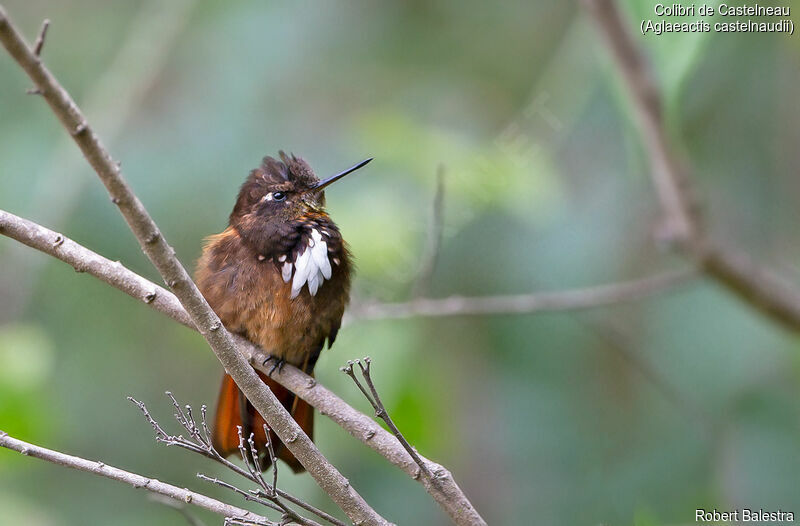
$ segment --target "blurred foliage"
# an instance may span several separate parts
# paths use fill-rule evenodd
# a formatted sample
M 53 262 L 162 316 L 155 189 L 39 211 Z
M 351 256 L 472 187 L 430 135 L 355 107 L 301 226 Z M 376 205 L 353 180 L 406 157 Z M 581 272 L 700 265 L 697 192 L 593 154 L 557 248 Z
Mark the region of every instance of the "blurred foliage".
M 445 236 L 431 294 L 490 294 L 561 289 L 645 276 L 680 264 L 652 247 L 650 231 L 658 214 L 642 149 L 620 81 L 595 33 L 576 3 L 554 1 L 344 3 L 187 2 L 168 16 L 181 17 L 174 42 L 161 45 L 164 66 L 151 71 L 136 59 L 162 38 L 160 2 L 7 0 L 4 7 L 32 39 L 45 16 L 53 21 L 42 58 L 81 104 L 112 75 L 112 92 L 101 94 L 90 118 L 106 141 L 135 189 L 187 266 L 197 258 L 204 236 L 223 230 L 239 184 L 262 156 L 286 149 L 304 157 L 324 176 L 369 155 L 377 158 L 365 171 L 330 189 L 327 202 L 358 260 L 357 298 L 406 299 L 425 242 L 438 165 L 446 173 Z M 366 413 L 370 407 L 338 368 L 347 360 L 371 354 L 376 379 L 391 413 L 422 453 L 447 465 L 490 524 L 607 524 L 649 526 L 691 523 L 697 506 L 799 510 L 800 356 L 798 341 L 712 283 L 701 282 L 646 301 L 580 314 L 362 322 L 343 329 L 333 350 L 324 352 L 317 368 L 318 379 Z M 85 456 L 219 496 L 231 496 L 194 478 L 195 472 L 221 473 L 202 459 L 154 444 L 150 428 L 124 397 L 142 398 L 164 425 L 172 425 L 165 389 L 191 405 L 213 404 L 221 370 L 201 338 L 108 287 L 57 262 L 0 238 L 0 428 L 42 445 Z M 800 219 L 800 106 L 796 104 L 798 40 L 784 35 L 706 34 L 641 38 L 664 93 L 669 130 L 691 162 L 713 230 L 796 279 L 800 254 L 796 225 Z M 97 180 L 41 100 L 24 94 L 30 83 L 8 58 L 0 54 L 0 207 L 38 221 L 155 280 L 154 273 Z M 0 524 L 176 524 L 183 518 L 130 489 L 0 450 Z M 315 441 L 372 505 L 398 524 L 447 524 L 447 520 L 421 487 L 320 416 Z M 282 486 L 331 511 L 336 509 L 309 478 L 281 471 Z M 622 1 L 630 25 L 651 14 L 653 1 Z M 140 71 L 150 71 L 153 81 L 139 87 Z M 219 519 L 197 512 L 210 525 Z
M 44 401 L 40 394 L 53 372 L 54 352 L 54 345 L 40 326 L 8 324 L 0 327 L 0 392 L 0 420 L 3 424 L 3 430 L 12 434 L 23 434 L 34 436 L 47 430 L 41 419 L 36 416 L 38 409 Z

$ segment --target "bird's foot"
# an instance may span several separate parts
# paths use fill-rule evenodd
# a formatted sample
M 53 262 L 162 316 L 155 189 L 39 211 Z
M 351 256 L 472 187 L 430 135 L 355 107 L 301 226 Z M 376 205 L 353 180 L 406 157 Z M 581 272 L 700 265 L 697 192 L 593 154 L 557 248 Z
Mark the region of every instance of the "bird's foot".
M 268 373 L 268 377 L 271 377 L 276 369 L 281 373 L 286 362 L 284 358 L 280 358 L 270 355 L 264 361 L 261 365 L 266 365 L 268 362 L 273 361 L 273 365 Z

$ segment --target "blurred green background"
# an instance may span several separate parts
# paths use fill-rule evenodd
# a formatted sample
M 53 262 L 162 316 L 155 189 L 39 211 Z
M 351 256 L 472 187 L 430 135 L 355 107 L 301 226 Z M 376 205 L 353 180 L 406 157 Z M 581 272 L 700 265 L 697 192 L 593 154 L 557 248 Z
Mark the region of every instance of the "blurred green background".
M 42 57 L 78 101 L 186 266 L 197 260 L 203 237 L 222 230 L 241 181 L 263 156 L 284 148 L 306 158 L 322 176 L 374 155 L 371 166 L 327 191 L 329 207 L 358 259 L 355 298 L 393 301 L 408 298 L 425 242 L 438 164 L 446 170 L 444 240 L 430 295 L 482 295 L 572 288 L 647 276 L 686 264 L 656 249 L 651 236 L 658 214 L 647 161 L 616 73 L 590 22 L 577 3 L 551 0 L 492 3 L 478 1 L 274 3 L 5 0 L 6 9 L 32 41 L 44 17 L 53 21 Z M 316 366 L 319 380 L 364 412 L 369 406 L 339 369 L 347 360 L 370 354 L 380 390 L 396 422 L 422 453 L 446 465 L 490 524 L 591 525 L 672 525 L 693 523 L 696 506 L 800 511 L 800 350 L 796 339 L 710 281 L 698 281 L 645 301 L 579 313 L 370 321 L 350 323 Z M 154 443 L 151 429 L 125 396 L 143 399 L 163 425 L 176 430 L 164 391 L 171 390 L 185 403 L 214 405 L 221 368 L 199 336 L 65 264 L 0 237 L 0 427 L 14 436 L 239 502 L 236 498 L 195 478 L 195 473 L 222 474 L 210 461 Z M 799 279 L 800 141 L 800 47 L 796 36 L 705 34 L 636 38 L 646 47 L 665 95 L 667 122 L 682 155 L 691 160 L 713 233 L 735 243 L 795 280 Z M 156 275 L 101 186 L 42 100 L 24 93 L 31 84 L 5 53 L 0 53 L 0 208 L 42 223 L 152 279 Z M 1 450 L 0 455 L 0 524 L 182 524 L 183 517 L 131 488 Z M 316 443 L 378 511 L 399 524 L 448 524 L 447 518 L 417 484 L 323 417 L 317 417 Z M 294 476 L 282 471 L 280 485 L 329 511 L 338 512 L 309 476 Z M 655 3 L 630 0 L 621 3 L 634 29 Z M 192 509 L 209 525 L 221 519 Z

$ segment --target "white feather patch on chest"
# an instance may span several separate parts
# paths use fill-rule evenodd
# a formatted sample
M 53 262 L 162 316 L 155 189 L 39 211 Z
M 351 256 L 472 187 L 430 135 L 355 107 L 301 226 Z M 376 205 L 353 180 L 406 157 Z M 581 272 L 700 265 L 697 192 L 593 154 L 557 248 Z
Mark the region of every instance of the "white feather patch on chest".
M 295 271 L 292 281 L 291 298 L 297 297 L 305 284 L 307 283 L 310 294 L 314 296 L 325 279 L 331 279 L 332 271 L 328 256 L 327 243 L 323 240 L 322 236 L 316 228 L 312 228 L 307 247 L 301 252 L 294 263 Z M 287 262 L 283 267 L 283 278 L 287 283 L 292 271 L 292 264 Z

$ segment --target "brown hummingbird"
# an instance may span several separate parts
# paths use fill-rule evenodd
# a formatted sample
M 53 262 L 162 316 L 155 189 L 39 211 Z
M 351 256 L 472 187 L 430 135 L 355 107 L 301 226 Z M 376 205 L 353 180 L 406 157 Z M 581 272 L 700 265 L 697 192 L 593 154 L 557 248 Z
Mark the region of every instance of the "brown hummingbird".
M 349 296 L 352 269 L 351 256 L 339 230 L 326 211 L 324 188 L 370 162 L 371 158 L 321 182 L 304 160 L 280 151 L 280 160 L 265 156 L 260 166 L 251 172 L 242 186 L 225 231 L 208 238 L 197 266 L 195 280 L 200 290 L 228 330 L 243 336 L 261 347 L 273 362 L 269 375 L 258 373 L 264 381 L 309 437 L 313 438 L 313 411 L 310 406 L 270 378 L 273 371 L 287 362 L 312 375 L 314 366 L 326 342 L 329 348 L 335 340 Z M 245 438 L 252 433 L 258 450 L 264 452 L 267 439 L 263 419 L 241 393 L 229 375 L 224 374 L 212 430 L 213 446 L 224 456 L 240 451 L 237 427 L 241 425 Z M 297 473 L 304 468 L 270 430 L 270 439 L 277 457 L 283 460 Z M 262 464 L 265 470 L 270 464 L 267 457 Z

